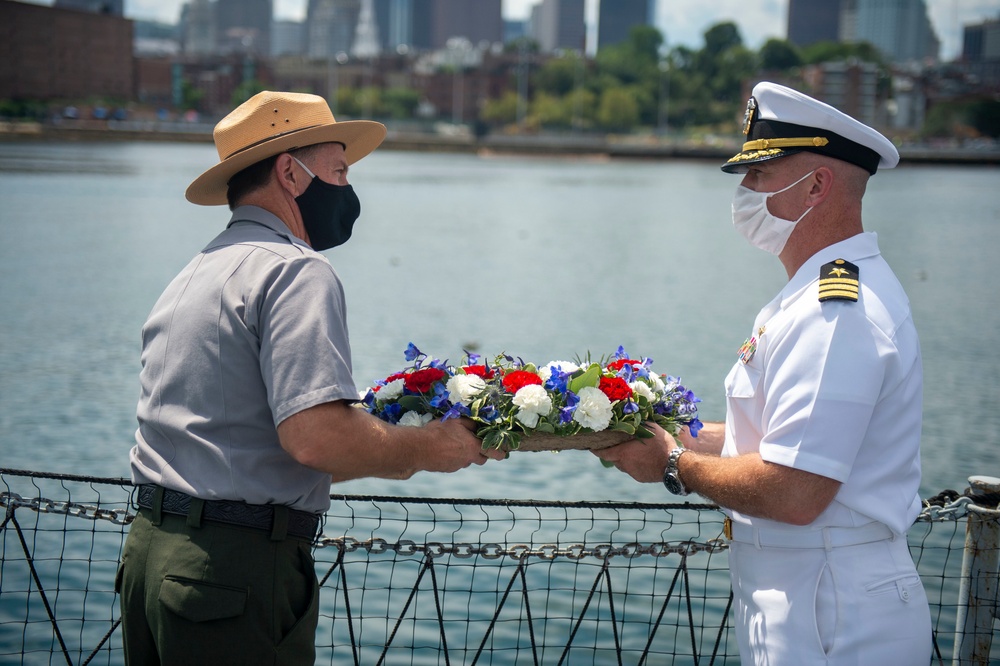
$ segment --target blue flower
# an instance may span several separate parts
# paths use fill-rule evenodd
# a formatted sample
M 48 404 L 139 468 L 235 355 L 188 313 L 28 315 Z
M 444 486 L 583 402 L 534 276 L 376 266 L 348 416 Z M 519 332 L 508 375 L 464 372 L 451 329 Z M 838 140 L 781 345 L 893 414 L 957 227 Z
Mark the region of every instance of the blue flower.
M 633 400 L 629 400 L 622 406 L 622 414 L 630 414 L 638 412 L 639 408 L 637 404 Z
M 557 391 L 565 394 L 568 390 L 568 382 L 572 373 L 562 371 L 560 366 L 551 367 L 551 373 L 549 379 L 544 383 L 544 388 L 551 391 Z
M 688 424 L 689 431 L 692 437 L 697 437 L 699 431 L 703 428 L 704 424 L 695 416 Z
M 397 424 L 403 412 L 402 406 L 398 403 L 390 403 L 392 404 L 386 405 L 380 417 L 391 424 Z
M 433 386 L 435 395 L 429 402 L 430 405 L 436 408 L 445 408 L 449 403 L 449 393 L 446 388 L 441 383 L 437 383 Z
M 578 395 L 571 391 L 566 391 L 566 404 L 558 410 L 560 414 L 559 419 L 560 424 L 563 425 L 571 422 L 580 400 Z
M 404 353 L 404 357 L 406 361 L 411 362 L 424 355 L 411 341 L 407 347 Z
M 440 419 L 444 421 L 454 418 L 459 418 L 462 416 L 470 416 L 471 412 L 468 407 L 460 403 L 456 403 L 449 408 Z

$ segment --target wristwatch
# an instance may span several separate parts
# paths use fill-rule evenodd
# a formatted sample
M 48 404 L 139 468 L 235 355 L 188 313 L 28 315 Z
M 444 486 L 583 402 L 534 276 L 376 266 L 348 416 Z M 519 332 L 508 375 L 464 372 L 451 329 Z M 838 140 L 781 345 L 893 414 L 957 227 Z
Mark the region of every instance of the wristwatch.
M 670 452 L 668 459 L 666 468 L 663 475 L 663 482 L 668 491 L 675 495 L 684 496 L 688 495 L 690 491 L 684 485 L 680 477 L 678 466 L 679 457 L 688 450 L 681 446 L 678 446 Z

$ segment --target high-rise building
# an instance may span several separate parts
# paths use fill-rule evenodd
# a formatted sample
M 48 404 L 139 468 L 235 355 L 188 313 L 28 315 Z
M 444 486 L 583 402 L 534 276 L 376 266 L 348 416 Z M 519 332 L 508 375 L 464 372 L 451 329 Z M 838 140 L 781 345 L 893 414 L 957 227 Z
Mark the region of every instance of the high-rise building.
M 182 48 L 184 53 L 197 56 L 210 55 L 215 52 L 216 27 L 214 6 L 210 0 L 193 0 L 184 6 L 181 15 Z
M 290 55 L 304 55 L 306 50 L 306 36 L 305 23 L 298 21 L 276 20 L 272 22 L 271 43 L 271 55 L 275 57 Z
M 531 36 L 537 41 L 542 52 L 550 52 L 560 49 L 571 49 L 581 51 L 585 50 L 586 29 L 584 15 L 584 0 L 542 0 L 541 4 L 536 6 L 532 13 Z
M 65 9 L 71 9 L 116 16 L 124 16 L 123 9 L 124 0 L 55 0 L 54 7 Z
M 270 41 L 273 10 L 272 0 L 215 0 L 216 52 L 221 54 L 234 53 L 250 53 L 258 55 L 268 55 L 270 51 Z
M 350 54 L 353 43 L 361 7 L 361 0 L 309 0 L 307 11 L 307 53 L 310 58 L 319 59 L 327 59 L 343 53 Z
M 839 33 L 841 0 L 789 0 L 787 23 L 787 40 L 802 48 L 823 41 L 839 41 Z
M 380 25 L 386 26 L 382 31 L 384 48 L 388 51 L 397 51 L 403 48 L 410 48 L 413 44 L 413 0 L 378 0 L 376 4 L 376 12 Z M 383 15 L 379 11 L 387 12 L 387 17 L 383 19 Z M 380 5 L 386 8 L 379 10 Z
M 1000 61 L 1000 18 L 988 20 L 978 24 L 965 25 L 963 31 L 963 38 L 962 61 L 969 62 Z
M 656 0 L 600 0 L 598 23 L 598 49 L 624 42 L 628 39 L 632 28 L 641 25 L 650 25 L 654 23 L 655 15 Z
M 481 42 L 500 43 L 503 39 L 503 24 L 501 0 L 431 0 L 430 48 L 443 48 L 449 39 L 455 37 L 463 37 L 475 45 Z
M 898 63 L 937 59 L 940 51 L 940 43 L 929 20 L 925 0 L 841 0 L 840 40 L 850 42 L 868 42 L 877 47 L 888 60 Z
M 351 51 L 351 55 L 360 58 L 374 58 L 380 54 L 382 47 L 379 37 L 379 27 L 376 20 L 374 0 L 361 0 L 361 7 L 356 27 L 354 40 Z

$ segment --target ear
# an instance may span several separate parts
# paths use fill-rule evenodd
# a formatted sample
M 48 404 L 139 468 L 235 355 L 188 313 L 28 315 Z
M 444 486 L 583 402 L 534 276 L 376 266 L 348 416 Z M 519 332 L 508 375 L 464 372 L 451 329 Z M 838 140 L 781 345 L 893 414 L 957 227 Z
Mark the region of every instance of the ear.
M 276 160 L 274 167 L 274 173 L 276 181 L 282 189 L 289 193 L 293 197 L 297 197 L 301 193 L 302 185 L 296 171 L 293 167 L 294 160 L 290 154 L 286 152 L 279 155 Z
M 818 166 L 813 174 L 811 186 L 807 194 L 806 205 L 811 207 L 817 205 L 826 199 L 832 191 L 835 179 L 835 174 L 831 169 L 825 166 Z

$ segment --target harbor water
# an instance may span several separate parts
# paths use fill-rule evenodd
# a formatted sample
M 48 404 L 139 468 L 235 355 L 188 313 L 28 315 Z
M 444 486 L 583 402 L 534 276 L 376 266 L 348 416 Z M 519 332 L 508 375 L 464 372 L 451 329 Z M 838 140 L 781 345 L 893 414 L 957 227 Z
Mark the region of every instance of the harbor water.
M 505 353 L 538 363 L 611 355 L 621 344 L 631 356 L 651 356 L 657 371 L 677 376 L 700 396 L 702 420 L 724 419 L 722 382 L 759 309 L 784 285 L 785 273 L 776 258 L 749 247 L 731 228 L 729 206 L 738 178 L 721 173 L 714 162 L 459 155 L 377 151 L 350 170 L 364 210 L 350 243 L 326 253 L 346 285 L 356 384 L 361 388 L 402 367 L 409 341 L 433 356 L 460 361 L 465 349 L 489 356 Z M 154 301 L 168 281 L 222 228 L 229 216 L 225 207 L 194 207 L 182 198 L 187 183 L 217 159 L 211 144 L 0 142 L 0 468 L 127 478 L 138 393 L 139 331 Z M 995 255 L 1000 246 L 1000 170 L 989 167 L 906 166 L 875 175 L 865 199 L 864 218 L 909 294 L 922 346 L 925 371 L 922 498 L 965 485 L 970 474 L 1000 475 L 1000 298 Z M 360 480 L 334 486 L 332 493 L 459 498 L 671 502 L 660 484 L 639 485 L 584 451 L 559 453 L 516 453 L 504 460 L 449 475 L 419 474 L 406 481 Z M 0 615 L 16 619 L 20 607 L 0 608 Z
M 488 356 L 506 353 L 536 362 L 611 354 L 621 344 L 631 355 L 653 357 L 655 370 L 681 377 L 700 397 L 703 420 L 724 418 L 722 381 L 758 310 L 784 285 L 785 273 L 776 258 L 751 248 L 731 229 L 728 206 L 739 177 L 723 174 L 713 162 L 530 158 L 377 151 L 350 170 L 364 208 L 351 242 L 326 253 L 346 285 L 356 384 L 361 388 L 404 365 L 403 350 L 410 341 L 430 355 L 459 361 L 465 348 Z M 114 143 L 5 143 L 0 152 L 0 467 L 125 477 L 135 424 L 140 327 L 163 286 L 226 224 L 226 208 L 189 205 L 182 196 L 188 183 L 218 158 L 210 144 Z M 923 456 L 924 495 L 964 486 L 970 474 L 1000 474 L 1000 295 L 995 253 L 1000 249 L 1000 171 L 993 167 L 905 166 L 875 175 L 863 205 L 866 229 L 877 233 L 882 250 L 909 294 L 921 340 L 925 369 Z M 421 474 L 407 481 L 360 480 L 335 487 L 334 492 L 566 500 L 664 500 L 662 487 L 637 485 L 584 452 L 526 454 L 449 476 Z

